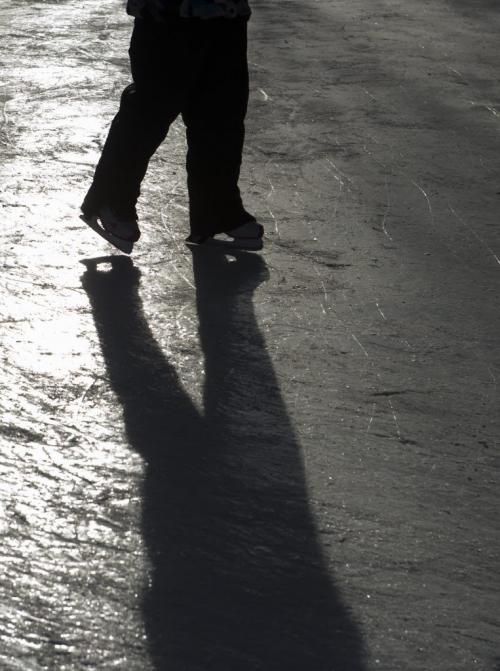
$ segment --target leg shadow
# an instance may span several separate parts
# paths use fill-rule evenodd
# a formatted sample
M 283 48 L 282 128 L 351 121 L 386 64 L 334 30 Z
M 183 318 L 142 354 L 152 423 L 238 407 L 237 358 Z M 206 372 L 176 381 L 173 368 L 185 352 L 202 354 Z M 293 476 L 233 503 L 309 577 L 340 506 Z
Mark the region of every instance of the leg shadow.
M 152 662 L 156 671 L 307 671 L 363 671 L 363 642 L 325 567 L 307 497 L 302 458 L 253 309 L 252 292 L 268 275 L 262 257 L 241 253 L 228 256 L 215 250 L 193 249 L 193 259 L 201 342 L 207 367 L 202 416 L 182 389 L 177 375 L 156 342 L 145 319 L 138 293 L 140 274 L 128 257 L 111 257 L 112 271 L 100 272 L 97 261 L 89 261 L 82 282 L 89 297 L 111 384 L 123 407 L 125 425 L 130 445 L 144 458 L 143 532 L 151 566 L 151 581 L 142 603 Z

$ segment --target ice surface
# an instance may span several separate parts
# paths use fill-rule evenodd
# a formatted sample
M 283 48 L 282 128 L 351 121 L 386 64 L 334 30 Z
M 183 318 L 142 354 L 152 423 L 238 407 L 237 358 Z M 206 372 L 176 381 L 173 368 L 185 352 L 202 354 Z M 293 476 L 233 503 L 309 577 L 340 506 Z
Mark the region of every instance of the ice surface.
M 122 89 L 129 81 L 127 50 L 131 24 L 120 3 L 109 0 L 38 2 L 13 0 L 0 6 L 2 77 L 0 84 L 0 200 L 2 219 L 2 342 L 0 452 L 0 669 L 7 671 L 102 669 L 220 671 L 371 671 L 494 671 L 498 666 L 498 504 L 500 273 L 498 146 L 499 15 L 493 3 L 348 0 L 269 3 L 255 0 L 250 32 L 251 93 L 242 184 L 247 206 L 267 227 L 264 254 L 227 254 L 188 248 L 183 127 L 177 122 L 150 167 L 139 208 L 143 233 L 131 260 L 116 254 L 78 219 L 78 209 Z

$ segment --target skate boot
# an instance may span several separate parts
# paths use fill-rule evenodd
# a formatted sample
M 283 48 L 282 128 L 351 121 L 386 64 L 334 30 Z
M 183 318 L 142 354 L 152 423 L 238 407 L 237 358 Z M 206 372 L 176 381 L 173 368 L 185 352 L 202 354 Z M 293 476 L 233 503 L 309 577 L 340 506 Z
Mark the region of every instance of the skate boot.
M 129 254 L 132 252 L 134 244 L 140 237 L 140 232 L 137 221 L 137 216 L 135 212 L 124 215 L 119 214 L 113 210 L 110 206 L 104 205 L 94 212 L 82 206 L 82 213 L 80 217 L 86 224 L 107 241 L 124 253 Z
M 253 251 L 257 251 L 263 249 L 263 237 L 264 229 L 250 214 L 250 218 L 243 223 L 233 229 L 217 234 L 218 237 L 212 236 L 205 236 L 192 233 L 186 240 L 187 244 L 199 245 L 203 244 L 206 245 L 224 247 L 234 249 Z

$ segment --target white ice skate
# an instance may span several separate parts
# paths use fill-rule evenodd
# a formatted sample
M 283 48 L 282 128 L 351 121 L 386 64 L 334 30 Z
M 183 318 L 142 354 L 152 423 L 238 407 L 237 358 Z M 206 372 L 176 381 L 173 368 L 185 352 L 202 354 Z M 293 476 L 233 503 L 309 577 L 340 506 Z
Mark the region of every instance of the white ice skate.
M 132 218 L 122 218 L 115 214 L 107 205 L 98 210 L 98 212 L 89 216 L 83 213 L 79 216 L 88 226 L 108 242 L 121 251 L 127 254 L 131 254 L 134 244 L 140 238 L 140 232 L 136 220 Z
M 263 226 L 259 224 L 254 220 L 250 220 L 236 228 L 224 233 L 216 234 L 218 237 L 191 234 L 186 240 L 186 244 L 215 246 L 241 250 L 258 251 L 263 248 L 263 235 L 264 231 Z

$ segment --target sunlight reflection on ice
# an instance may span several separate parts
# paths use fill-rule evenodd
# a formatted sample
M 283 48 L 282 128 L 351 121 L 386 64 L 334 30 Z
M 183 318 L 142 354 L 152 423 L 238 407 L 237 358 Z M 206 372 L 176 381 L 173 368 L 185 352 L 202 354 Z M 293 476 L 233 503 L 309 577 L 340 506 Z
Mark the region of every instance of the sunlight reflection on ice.
M 123 646 L 109 638 L 122 630 L 131 641 L 143 635 L 137 613 L 120 607 L 119 600 L 102 598 L 102 575 L 107 575 L 107 588 L 130 604 L 137 596 L 143 576 L 141 540 L 135 521 L 141 511 L 134 484 L 141 474 L 142 462 L 126 446 L 119 412 L 109 412 L 114 402 L 106 380 L 88 302 L 79 280 L 84 271 L 78 259 L 102 253 L 103 245 L 85 231 L 78 217 L 80 203 L 117 101 L 119 87 L 125 84 L 126 45 L 131 22 L 113 0 L 89 0 L 84 3 L 15 1 L 0 6 L 3 46 L 3 79 L 0 91 L 0 140 L 4 156 L 0 166 L 0 202 L 4 235 L 0 262 L 3 299 L 0 307 L 3 353 L 0 375 L 3 383 L 0 452 L 2 469 L 9 475 L 0 482 L 0 530 L 2 534 L 3 585 L 12 585 L 0 616 L 0 668 L 38 671 L 42 668 L 73 669 L 84 666 L 111 668 L 113 660 L 123 659 Z M 83 37 L 95 34 L 95 42 L 89 47 Z M 123 564 L 124 551 L 135 561 Z M 114 16 L 112 29 L 108 30 L 109 16 Z M 113 471 L 112 483 L 105 477 Z
M 81 337 L 80 330 L 81 316 L 77 314 L 67 314 L 50 318 L 50 312 L 48 313 L 49 321 L 40 321 L 24 326 L 23 331 L 24 347 L 20 350 L 12 346 L 10 360 L 11 365 L 21 368 L 26 367 L 35 374 L 45 374 L 60 378 L 70 371 L 78 372 L 83 366 L 92 364 L 92 358 L 87 340 Z M 6 347 L 12 344 L 6 338 Z

